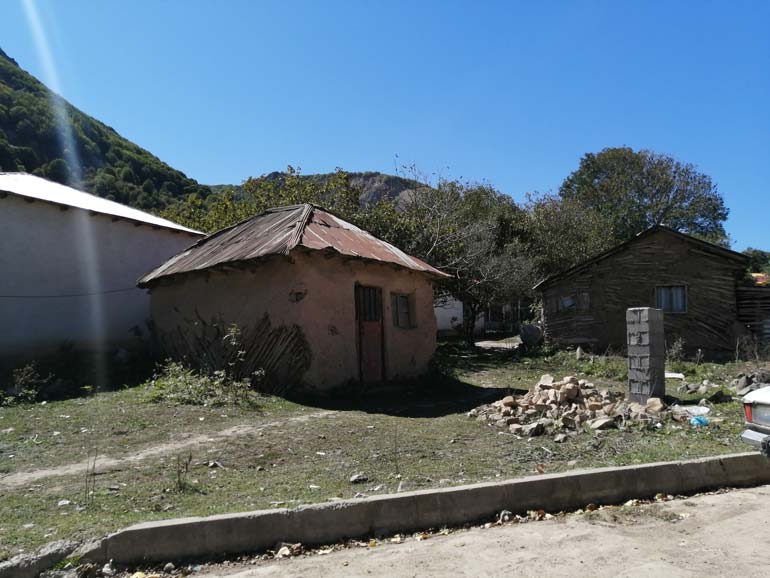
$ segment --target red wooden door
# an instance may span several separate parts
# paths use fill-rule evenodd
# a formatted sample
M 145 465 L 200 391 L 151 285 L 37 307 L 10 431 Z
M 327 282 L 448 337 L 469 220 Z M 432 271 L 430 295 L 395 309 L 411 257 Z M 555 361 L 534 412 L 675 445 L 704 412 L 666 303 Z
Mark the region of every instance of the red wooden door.
M 380 288 L 357 285 L 355 293 L 356 309 L 356 315 L 358 326 L 358 343 L 360 382 L 365 383 L 374 383 L 383 381 L 384 377 L 383 347 L 382 292 Z

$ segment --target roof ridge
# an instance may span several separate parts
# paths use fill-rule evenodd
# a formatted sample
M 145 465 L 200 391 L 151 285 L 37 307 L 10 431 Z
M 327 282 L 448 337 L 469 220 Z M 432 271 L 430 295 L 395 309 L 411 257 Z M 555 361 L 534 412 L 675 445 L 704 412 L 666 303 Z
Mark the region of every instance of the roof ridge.
M 297 222 L 296 228 L 291 237 L 287 247 L 287 253 L 289 253 L 299 245 L 305 230 L 310 220 L 310 218 L 316 207 L 308 203 L 303 203 L 305 204 L 295 206 L 298 207 L 302 206 L 302 212 Z
M 592 264 L 610 257 L 626 248 L 633 243 L 658 231 L 662 231 L 676 236 L 688 242 L 697 243 L 715 252 L 721 252 L 733 259 L 747 258 L 743 254 L 733 250 L 680 231 L 670 226 L 658 223 L 647 228 L 629 239 L 563 270 L 546 277 L 533 286 L 534 291 L 554 281 L 566 278 Z

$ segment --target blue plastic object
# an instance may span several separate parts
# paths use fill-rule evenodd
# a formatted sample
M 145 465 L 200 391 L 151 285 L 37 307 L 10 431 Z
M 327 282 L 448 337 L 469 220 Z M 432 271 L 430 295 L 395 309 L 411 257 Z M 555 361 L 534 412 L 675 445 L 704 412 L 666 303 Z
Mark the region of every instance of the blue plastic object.
M 691 418 L 690 425 L 694 427 L 704 427 L 709 425 L 709 421 L 707 417 L 700 415 Z

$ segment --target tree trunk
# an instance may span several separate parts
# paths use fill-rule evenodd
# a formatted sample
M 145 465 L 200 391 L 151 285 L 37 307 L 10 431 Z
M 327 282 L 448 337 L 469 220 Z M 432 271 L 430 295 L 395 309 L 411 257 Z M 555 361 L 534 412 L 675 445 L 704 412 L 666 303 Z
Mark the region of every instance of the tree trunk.
M 464 310 L 463 328 L 464 330 L 464 338 L 467 344 L 471 346 L 474 346 L 475 329 L 476 321 L 479 309 L 479 305 L 476 304 L 472 305 L 467 305 L 467 310 Z

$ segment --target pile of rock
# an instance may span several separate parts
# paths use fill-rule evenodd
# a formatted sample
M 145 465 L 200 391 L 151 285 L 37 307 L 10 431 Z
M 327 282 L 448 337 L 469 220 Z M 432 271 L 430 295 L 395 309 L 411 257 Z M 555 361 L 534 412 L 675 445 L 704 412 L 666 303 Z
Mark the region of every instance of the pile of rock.
M 719 389 L 720 385 L 712 383 L 708 380 L 704 380 L 700 383 L 695 383 L 683 382 L 677 389 L 677 391 L 685 394 L 705 396 L 713 389 Z
M 556 432 L 555 441 L 560 442 L 565 441 L 569 434 L 587 429 L 600 430 L 612 428 L 627 420 L 631 420 L 653 424 L 660 422 L 665 412 L 665 406 L 659 398 L 650 398 L 646 405 L 627 402 L 623 393 L 597 389 L 594 384 L 574 376 L 568 376 L 557 382 L 552 376 L 547 374 L 541 377 L 537 385 L 522 396 L 508 396 L 500 400 L 471 410 L 468 416 L 501 428 L 505 428 L 516 435 L 532 437 Z
M 760 369 L 749 374 L 742 373 L 738 374 L 737 378 L 731 382 L 731 388 L 735 391 L 738 396 L 742 396 L 746 395 L 752 391 L 765 387 L 770 386 L 770 370 L 766 369 Z

